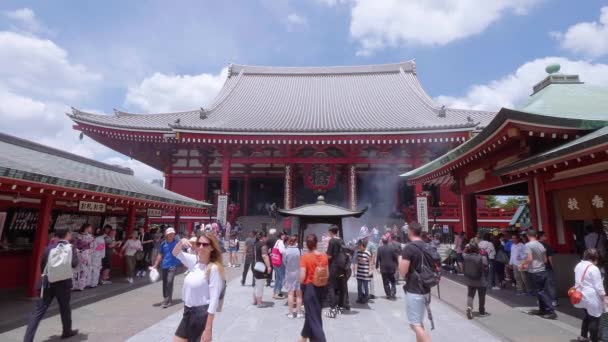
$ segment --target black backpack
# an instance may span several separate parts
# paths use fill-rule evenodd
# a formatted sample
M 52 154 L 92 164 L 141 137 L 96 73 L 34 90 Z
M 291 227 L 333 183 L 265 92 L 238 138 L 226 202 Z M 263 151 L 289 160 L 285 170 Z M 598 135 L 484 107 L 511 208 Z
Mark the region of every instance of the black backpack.
M 415 274 L 416 274 L 421 288 L 425 290 L 429 290 L 433 287 L 438 285 L 441 277 L 441 270 L 440 265 L 441 259 L 438 253 L 426 243 L 422 246 L 416 243 L 412 243 L 420 252 L 422 256 L 419 269 L 414 269 Z
M 354 250 L 346 245 L 342 240 L 342 242 L 340 247 L 340 251 L 336 258 L 335 265 L 339 271 L 344 271 L 349 268 L 352 258 L 354 254 Z
M 464 258 L 463 267 L 463 272 L 466 278 L 473 280 L 477 280 L 481 279 L 482 275 L 482 259 L 481 261 L 482 256 L 478 256 L 473 259 L 473 257 L 468 257 L 468 256 Z

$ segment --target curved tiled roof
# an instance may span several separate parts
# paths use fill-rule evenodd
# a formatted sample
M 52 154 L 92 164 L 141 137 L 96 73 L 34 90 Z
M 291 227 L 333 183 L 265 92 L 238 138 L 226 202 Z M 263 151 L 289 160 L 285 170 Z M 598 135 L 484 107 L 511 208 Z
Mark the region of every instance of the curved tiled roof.
M 210 206 L 210 204 L 192 199 L 146 182 L 135 177 L 130 169 L 110 165 L 8 135 L 0 133 L 0 177 L 9 178 L 53 185 L 143 200 L 147 200 L 188 207 L 199 208 Z
M 430 98 L 418 80 L 414 60 L 402 63 L 364 66 L 322 67 L 270 67 L 231 65 L 227 81 L 211 106 L 206 109 L 175 113 L 139 115 L 119 112 L 112 116 L 87 113 L 75 110 L 69 116 L 75 121 L 105 126 L 129 129 L 166 131 L 179 130 L 230 132 L 316 132 L 323 133 L 423 131 L 441 129 L 472 129 L 480 125 L 485 126 L 496 114 L 489 112 L 443 108 Z

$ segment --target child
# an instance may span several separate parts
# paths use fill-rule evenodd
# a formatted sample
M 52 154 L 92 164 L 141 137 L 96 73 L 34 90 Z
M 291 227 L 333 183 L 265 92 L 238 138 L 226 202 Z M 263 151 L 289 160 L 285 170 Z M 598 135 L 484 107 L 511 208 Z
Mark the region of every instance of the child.
M 356 302 L 360 304 L 366 304 L 369 299 L 369 282 L 371 279 L 371 273 L 372 269 L 371 264 L 371 253 L 366 249 L 367 245 L 366 239 L 357 241 L 356 266 L 356 274 L 358 289 L 358 297 Z

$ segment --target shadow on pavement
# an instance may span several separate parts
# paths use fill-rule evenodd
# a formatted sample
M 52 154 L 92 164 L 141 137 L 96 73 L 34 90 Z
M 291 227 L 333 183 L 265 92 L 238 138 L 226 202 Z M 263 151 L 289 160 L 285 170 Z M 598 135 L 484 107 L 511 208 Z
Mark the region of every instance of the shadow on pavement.
M 72 337 L 65 339 L 61 339 L 61 335 L 55 335 L 51 336 L 44 340 L 43 339 L 44 342 L 57 341 L 66 341 L 73 342 L 88 341 L 88 334 L 84 333 L 78 333 L 78 334 Z
M 509 287 L 499 290 L 488 290 L 487 295 L 492 297 L 511 307 L 537 307 L 537 300 L 535 296 L 516 296 L 514 288 Z M 581 319 L 585 316 L 583 310 L 573 307 L 570 303 L 568 298 L 562 297 L 559 301 L 560 305 L 555 308 L 558 314 L 563 313 L 567 315 Z M 442 276 L 458 283 L 464 285 L 464 276 L 459 275 L 446 272 L 443 272 Z

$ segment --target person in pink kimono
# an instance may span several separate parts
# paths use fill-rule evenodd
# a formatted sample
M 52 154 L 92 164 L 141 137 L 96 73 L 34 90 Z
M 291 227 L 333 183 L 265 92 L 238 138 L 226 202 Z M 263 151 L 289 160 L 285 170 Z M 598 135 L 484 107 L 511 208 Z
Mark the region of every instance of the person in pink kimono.
M 92 234 L 92 225 L 84 223 L 81 228 L 75 242 L 76 251 L 79 261 L 77 268 L 74 269 L 73 280 L 73 288 L 71 289 L 81 291 L 90 284 L 91 266 L 91 257 L 94 238 Z

